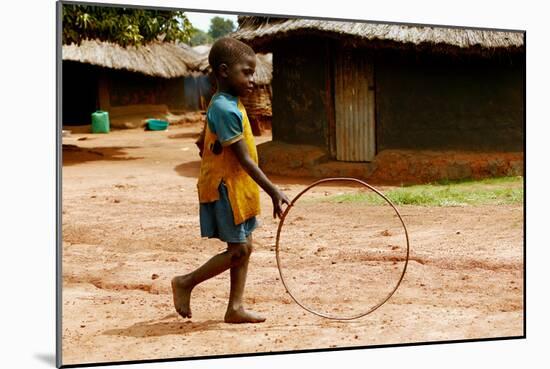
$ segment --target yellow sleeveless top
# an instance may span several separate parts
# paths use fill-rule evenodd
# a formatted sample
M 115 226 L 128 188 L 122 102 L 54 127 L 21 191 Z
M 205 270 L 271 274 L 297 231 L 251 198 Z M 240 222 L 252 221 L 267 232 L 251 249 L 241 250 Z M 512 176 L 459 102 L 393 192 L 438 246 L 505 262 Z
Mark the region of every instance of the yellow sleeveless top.
M 232 150 L 229 146 L 223 146 L 221 154 L 215 155 L 210 148 L 217 139 L 217 135 L 211 131 L 207 121 L 205 125 L 204 147 L 197 186 L 199 202 L 204 203 L 215 201 L 219 199 L 218 187 L 222 179 L 225 183 L 228 190 L 228 195 L 233 214 L 235 226 L 252 217 L 260 214 L 260 205 L 259 186 L 242 167 Z M 242 115 L 243 133 L 243 139 L 248 148 L 249 155 L 254 162 L 258 164 L 258 156 L 252 130 L 244 107 L 239 97 L 237 106 Z

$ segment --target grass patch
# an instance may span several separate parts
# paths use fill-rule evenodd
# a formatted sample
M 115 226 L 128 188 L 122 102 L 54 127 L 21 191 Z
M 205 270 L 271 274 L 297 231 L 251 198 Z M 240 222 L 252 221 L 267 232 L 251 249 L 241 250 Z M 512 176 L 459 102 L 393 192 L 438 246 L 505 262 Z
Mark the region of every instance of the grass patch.
M 481 205 L 519 204 L 523 202 L 523 177 L 502 177 L 477 180 L 445 181 L 439 181 L 431 184 L 407 186 L 394 188 L 384 191 L 385 195 L 396 205 L 448 206 Z M 375 193 L 351 193 L 325 197 L 324 200 L 338 203 L 343 202 L 353 203 L 357 202 L 382 205 L 386 202 Z
M 456 180 L 442 179 L 437 181 L 431 184 L 445 185 L 468 184 L 508 184 L 523 185 L 523 176 L 507 176 L 505 177 L 498 177 L 479 179 L 469 179 L 471 178 L 465 179 Z

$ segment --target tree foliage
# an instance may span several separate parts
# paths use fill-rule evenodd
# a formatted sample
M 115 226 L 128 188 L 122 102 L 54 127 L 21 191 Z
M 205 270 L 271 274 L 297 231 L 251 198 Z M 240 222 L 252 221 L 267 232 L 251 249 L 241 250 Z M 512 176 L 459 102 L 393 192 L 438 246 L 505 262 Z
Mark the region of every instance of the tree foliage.
M 197 28 L 192 28 L 191 35 L 190 42 L 189 42 L 191 46 L 194 46 L 213 43 L 213 40 L 211 36 L 207 33 Z
M 218 38 L 222 37 L 231 32 L 235 31 L 235 26 L 232 20 L 226 19 L 216 16 L 211 19 L 211 24 L 208 33 L 214 40 Z
M 184 12 L 180 11 L 152 10 L 131 8 L 65 4 L 62 12 L 63 30 L 62 36 L 64 44 L 79 43 L 84 39 L 97 39 L 114 42 L 123 46 L 132 45 L 141 45 L 156 40 L 190 42 L 192 26 Z

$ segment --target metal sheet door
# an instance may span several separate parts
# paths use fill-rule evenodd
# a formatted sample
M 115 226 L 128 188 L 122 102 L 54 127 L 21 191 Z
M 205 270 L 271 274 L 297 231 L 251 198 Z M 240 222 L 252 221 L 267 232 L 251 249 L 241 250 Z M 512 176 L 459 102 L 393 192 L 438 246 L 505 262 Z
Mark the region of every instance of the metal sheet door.
M 375 150 L 374 77 L 372 59 L 365 52 L 358 50 L 345 50 L 338 53 L 335 64 L 335 112 L 336 160 L 361 162 L 374 160 Z

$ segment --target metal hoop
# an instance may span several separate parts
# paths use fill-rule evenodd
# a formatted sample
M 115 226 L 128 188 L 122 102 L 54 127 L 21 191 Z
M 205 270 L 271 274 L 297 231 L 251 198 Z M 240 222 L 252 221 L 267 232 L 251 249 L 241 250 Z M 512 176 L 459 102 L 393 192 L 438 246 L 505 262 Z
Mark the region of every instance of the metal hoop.
M 386 196 L 378 190 L 365 182 L 355 178 L 341 177 L 335 177 L 333 178 L 325 178 L 312 183 L 303 190 L 297 195 L 294 198 L 285 210 L 280 220 L 277 231 L 276 242 L 276 257 L 280 278 L 287 292 L 298 305 L 309 312 L 324 318 L 335 320 L 351 320 L 359 318 L 371 313 L 385 303 L 395 292 L 399 286 L 405 274 L 409 259 L 409 239 L 406 226 L 398 210 Z M 359 183 L 369 188 L 380 196 L 393 208 L 401 222 L 402 225 L 405 232 L 407 249 L 406 258 L 402 273 L 397 283 L 391 292 L 379 303 L 366 312 L 348 317 L 339 317 L 319 312 L 307 307 L 298 300 L 292 293 L 285 282 L 282 270 L 279 252 L 279 247 L 280 233 L 285 219 L 290 210 L 301 196 L 310 189 L 318 184 L 331 181 L 351 181 Z

